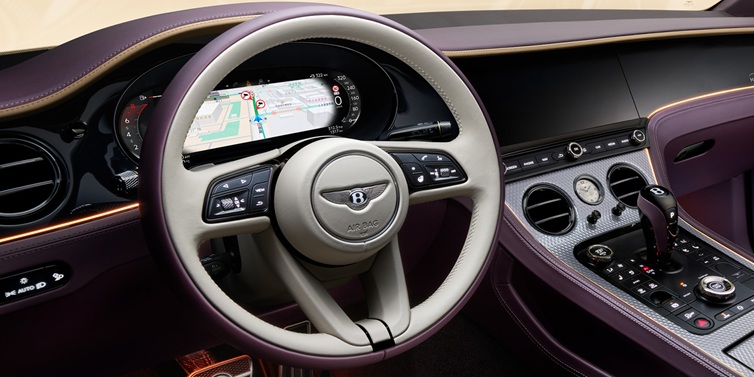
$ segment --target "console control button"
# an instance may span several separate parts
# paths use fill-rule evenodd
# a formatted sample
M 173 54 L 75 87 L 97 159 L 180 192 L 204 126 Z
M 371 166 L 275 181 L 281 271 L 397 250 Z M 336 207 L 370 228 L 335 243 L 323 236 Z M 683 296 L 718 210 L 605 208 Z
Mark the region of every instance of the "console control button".
M 731 318 L 734 314 L 732 311 L 727 310 L 719 313 L 714 318 L 720 321 L 725 321 Z
M 646 139 L 646 137 L 645 133 L 641 130 L 636 129 L 638 130 L 634 130 L 631 136 L 631 141 L 633 144 L 637 146 L 643 144 Z
M 686 303 L 679 299 L 675 298 L 672 298 L 662 303 L 662 307 L 671 312 L 674 312 L 679 310 L 685 307 Z
M 705 330 L 713 327 L 713 325 L 712 321 L 704 317 L 701 316 L 691 321 L 692 326 L 696 327 L 696 328 Z
M 556 152 L 552 154 L 552 158 L 556 161 L 562 160 L 566 158 L 566 152 L 564 151 L 559 151 L 561 152 Z
M 728 310 L 730 311 L 734 314 L 737 314 L 742 312 L 746 310 L 749 306 L 746 305 L 746 302 L 743 302 L 733 306 Z
M 626 277 L 627 277 L 623 283 L 626 287 L 631 288 L 645 283 L 650 279 L 645 275 L 636 273 L 635 270 L 630 270 L 630 269 L 626 271 Z M 634 272 L 635 275 L 630 275 L 631 272 Z
M 699 260 L 699 263 L 709 266 L 713 265 L 721 261 L 722 259 L 721 257 L 713 254 L 705 257 Z
M 540 155 L 538 156 L 537 157 L 537 161 L 540 166 L 543 166 L 553 164 L 557 162 L 549 155 Z
M 504 162 L 505 168 L 505 174 L 511 174 L 516 173 L 522 170 L 520 165 L 518 161 L 514 160 L 509 160 L 511 161 L 506 161 Z
M 622 136 L 618 138 L 618 143 L 621 148 L 629 146 L 632 144 L 631 139 L 632 138 L 628 135 L 624 136 Z
M 610 263 L 613 259 L 614 254 L 613 250 L 609 247 L 604 245 L 596 244 L 591 246 L 587 249 L 586 254 L 587 259 L 593 263 L 598 266 L 604 266 Z
M 601 142 L 596 142 L 586 145 L 586 149 L 587 149 L 591 152 L 589 153 L 597 154 L 601 153 L 605 151 L 605 147 L 603 143 Z
M 708 301 L 715 303 L 724 303 L 734 298 L 735 296 L 735 286 L 727 278 L 712 275 L 702 278 L 697 286 L 697 292 L 700 296 Z
M 603 269 L 603 273 L 606 275 L 610 275 L 614 273 L 619 272 L 625 269 L 626 267 L 625 263 L 617 261 L 609 265 Z
M 685 321 L 691 321 L 700 316 L 700 312 L 696 309 L 694 308 L 690 308 L 677 315 L 677 317 Z
M 575 142 L 570 142 L 567 146 L 566 148 L 566 152 L 569 157 L 573 159 L 577 159 L 583 155 L 584 151 L 582 147 L 579 143 Z
M 520 160 L 521 165 L 523 170 L 525 171 L 534 169 L 538 167 L 539 166 L 536 158 L 532 157 L 528 158 L 527 158 Z
M 606 150 L 610 150 L 619 148 L 619 144 L 618 144 L 617 140 L 613 139 L 609 139 L 609 140 L 604 141 Z

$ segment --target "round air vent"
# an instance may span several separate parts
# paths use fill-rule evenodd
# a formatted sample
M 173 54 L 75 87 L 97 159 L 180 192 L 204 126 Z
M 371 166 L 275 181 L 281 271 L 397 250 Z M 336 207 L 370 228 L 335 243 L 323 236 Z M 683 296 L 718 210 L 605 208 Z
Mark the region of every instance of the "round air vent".
M 26 139 L 5 137 L 0 139 L 0 223 L 16 223 L 33 219 L 44 215 L 49 212 L 47 207 L 52 205 L 60 189 L 62 181 L 62 175 L 60 167 L 56 160 L 48 150 L 40 144 Z
M 524 196 L 523 203 L 524 212 L 529 223 L 541 232 L 554 235 L 558 235 L 566 233 L 573 227 L 575 220 L 575 212 L 572 204 L 569 198 L 560 190 L 553 186 L 547 185 L 538 185 L 529 189 Z
M 647 181 L 638 171 L 631 167 L 626 165 L 616 165 L 611 168 L 608 173 L 607 180 L 611 193 L 621 202 L 625 205 L 631 207 L 636 207 L 639 191 L 647 185 Z

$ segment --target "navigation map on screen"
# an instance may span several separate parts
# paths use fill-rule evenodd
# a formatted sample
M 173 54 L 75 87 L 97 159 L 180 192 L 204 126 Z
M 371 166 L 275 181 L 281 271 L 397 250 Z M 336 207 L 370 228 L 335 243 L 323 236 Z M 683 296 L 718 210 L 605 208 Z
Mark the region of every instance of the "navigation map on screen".
M 284 135 L 327 127 L 333 123 L 336 113 L 333 93 L 337 89 L 321 78 L 308 78 L 299 80 L 253 85 L 247 82 L 246 86 L 212 91 L 198 111 L 192 124 L 184 144 L 184 154 Z

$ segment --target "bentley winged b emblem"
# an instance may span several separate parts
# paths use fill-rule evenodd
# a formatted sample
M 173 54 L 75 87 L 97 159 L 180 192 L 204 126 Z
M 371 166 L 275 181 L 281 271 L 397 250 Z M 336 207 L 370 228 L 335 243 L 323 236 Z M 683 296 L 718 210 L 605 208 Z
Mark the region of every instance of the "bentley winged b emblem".
M 320 193 L 327 200 L 335 204 L 348 206 L 350 209 L 358 211 L 364 209 L 370 201 L 375 199 L 384 193 L 387 187 L 387 182 L 361 188 L 356 188 Z

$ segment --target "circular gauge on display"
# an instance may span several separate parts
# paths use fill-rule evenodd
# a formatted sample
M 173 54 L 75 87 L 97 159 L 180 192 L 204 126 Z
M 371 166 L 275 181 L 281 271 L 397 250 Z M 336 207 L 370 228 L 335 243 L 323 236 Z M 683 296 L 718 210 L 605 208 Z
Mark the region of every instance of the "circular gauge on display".
M 138 95 L 126 102 L 125 106 L 122 107 L 118 121 L 117 128 L 119 139 L 123 147 L 133 159 L 137 160 L 139 159 L 143 137 L 146 133 L 151 114 L 157 102 L 161 96 L 161 91 L 151 90 Z
M 587 175 L 583 175 L 576 178 L 574 182 L 574 190 L 579 199 L 585 203 L 591 205 L 596 205 L 602 202 L 604 195 L 604 191 L 600 183 L 593 177 Z

